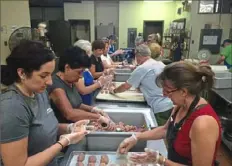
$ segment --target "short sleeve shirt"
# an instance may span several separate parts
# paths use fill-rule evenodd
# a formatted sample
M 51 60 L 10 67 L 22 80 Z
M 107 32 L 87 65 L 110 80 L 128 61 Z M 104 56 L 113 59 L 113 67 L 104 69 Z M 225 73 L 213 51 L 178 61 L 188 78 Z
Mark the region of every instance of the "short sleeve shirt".
M 1 105 L 0 107 L 2 112 L 0 121 L 1 127 L 1 143 L 8 143 L 20 140 L 28 136 L 28 156 L 31 156 L 43 151 L 53 145 L 57 141 L 58 129 L 58 122 L 56 118 L 50 105 L 47 92 L 39 94 L 35 94 L 35 98 L 25 96 L 19 91 L 15 85 L 10 85 L 6 91 L 1 94 Z M 56 166 L 55 161 L 53 160 L 48 166 Z
M 67 97 L 69 101 L 73 108 L 79 108 L 82 103 L 82 100 L 80 95 L 75 85 L 71 85 L 73 86 L 71 87 L 63 81 L 60 77 L 55 74 L 52 78 L 53 84 L 47 88 L 47 90 L 49 94 L 53 92 L 53 91 L 57 89 L 61 89 L 64 90 Z M 62 114 L 60 110 L 51 99 L 51 105 L 59 122 L 62 123 L 70 123 L 69 121 L 65 119 L 65 118 Z
M 230 65 L 232 65 L 232 44 L 229 45 L 222 49 L 221 54 L 221 56 L 225 56 L 225 61 Z
M 111 60 L 111 58 L 109 54 L 106 55 L 108 56 L 102 55 L 101 56 L 101 60 L 103 61 L 107 61 L 105 62 L 109 65 L 112 65 Z
M 155 114 L 156 113 L 163 112 L 168 110 L 172 108 L 174 106 L 169 98 L 163 96 L 162 88 L 160 88 L 157 86 L 155 81 L 157 76 L 162 72 L 165 66 L 162 62 L 156 61 L 152 59 L 149 59 L 144 63 L 136 68 L 132 73 L 130 77 L 127 81 L 127 83 L 131 85 L 135 88 L 139 88 L 140 90 L 143 94 L 149 106 L 151 106 Z
M 94 65 L 95 65 L 95 71 L 98 72 L 103 72 L 104 70 L 103 64 L 101 58 L 102 57 L 96 57 L 93 55 L 91 55 L 91 64 Z

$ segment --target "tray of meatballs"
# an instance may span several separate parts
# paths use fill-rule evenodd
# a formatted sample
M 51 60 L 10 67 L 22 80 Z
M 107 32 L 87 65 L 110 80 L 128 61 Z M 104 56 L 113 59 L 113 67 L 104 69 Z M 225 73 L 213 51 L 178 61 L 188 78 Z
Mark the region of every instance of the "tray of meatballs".
M 94 151 L 90 152 L 78 151 L 73 151 L 69 157 L 69 159 L 67 165 L 68 166 L 107 166 L 114 165 L 123 166 L 127 164 L 127 157 L 117 157 L 116 152 L 103 152 L 99 151 L 95 152 Z
M 73 151 L 69 157 L 69 158 L 68 162 L 66 166 L 158 166 L 155 164 L 138 164 L 134 163 L 129 160 L 128 159 L 127 155 L 117 155 L 117 153 L 115 152 L 107 152 L 95 151 L 97 152 L 92 151 L 86 152 L 88 151 Z

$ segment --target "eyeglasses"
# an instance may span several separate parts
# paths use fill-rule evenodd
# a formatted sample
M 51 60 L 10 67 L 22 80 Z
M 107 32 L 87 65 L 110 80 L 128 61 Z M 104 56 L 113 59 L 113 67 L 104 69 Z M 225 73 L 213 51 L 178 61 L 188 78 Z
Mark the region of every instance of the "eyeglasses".
M 176 89 L 169 91 L 167 91 L 163 89 L 163 91 L 164 95 L 168 96 L 172 94 L 174 92 L 178 91 L 180 89 Z

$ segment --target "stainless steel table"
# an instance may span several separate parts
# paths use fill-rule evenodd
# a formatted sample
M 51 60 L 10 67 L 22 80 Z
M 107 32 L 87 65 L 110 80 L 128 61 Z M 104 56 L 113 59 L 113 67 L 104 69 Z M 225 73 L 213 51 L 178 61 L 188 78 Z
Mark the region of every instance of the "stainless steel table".
M 232 104 L 232 88 L 220 89 L 213 89 L 215 88 L 211 89 L 211 91 L 215 93 L 227 102 L 229 103 L 227 104 Z
M 147 145 L 146 147 L 156 150 L 158 150 L 162 155 L 167 156 L 167 151 L 166 146 L 163 139 L 159 140 L 153 140 L 147 141 Z M 63 166 L 65 166 L 68 160 L 69 156 L 72 151 L 83 151 L 84 147 L 85 149 L 86 141 L 88 139 L 84 139 L 78 144 L 74 145 L 70 145 L 64 156 L 63 160 L 61 164 Z M 128 104 L 126 105 L 120 106 L 119 107 L 117 103 L 112 104 L 98 103 L 94 103 L 99 107 L 100 107 L 104 109 L 104 107 L 109 108 L 109 107 L 114 108 L 121 108 L 126 106 L 128 110 L 128 106 L 132 111 L 136 110 L 134 106 L 133 108 L 133 104 L 129 105 Z M 153 125 L 154 128 L 155 126 L 156 128 L 157 124 L 156 120 L 153 114 L 151 121 L 152 119 Z M 143 109 L 151 114 L 151 111 L 149 107 L 147 107 Z M 142 152 L 145 149 L 141 149 Z

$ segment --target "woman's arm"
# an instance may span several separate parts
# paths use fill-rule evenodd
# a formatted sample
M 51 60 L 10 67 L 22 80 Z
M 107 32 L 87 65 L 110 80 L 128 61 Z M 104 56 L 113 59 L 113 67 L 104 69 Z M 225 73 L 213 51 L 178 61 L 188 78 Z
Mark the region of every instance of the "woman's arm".
M 66 119 L 75 122 L 81 120 L 87 119 L 92 120 L 96 120 L 100 118 L 100 115 L 93 113 L 87 112 L 83 110 L 79 109 L 73 109 L 64 91 L 65 90 L 59 89 L 55 89 L 50 95 L 50 97 Z
M 49 164 L 52 160 L 62 149 L 61 145 L 57 143 L 51 146 L 45 150 L 30 157 L 29 158 L 27 154 L 28 148 L 28 137 L 27 137 L 20 140 L 8 143 L 1 144 L 1 154 L 4 165 L 5 166 L 45 166 Z M 65 148 L 68 144 L 68 141 L 63 139 L 59 141 Z M 34 145 L 37 146 L 39 145 Z
M 100 77 L 103 73 L 104 72 L 96 72 L 95 67 L 96 66 L 92 64 L 90 68 L 90 71 L 94 78 L 96 79 Z
M 106 60 L 102 60 L 102 61 L 104 68 L 105 69 L 112 68 L 112 65 L 109 65 Z M 112 63 L 111 62 L 111 64 L 112 64 Z
M 95 107 L 84 104 L 81 104 L 80 107 L 80 109 L 84 110 L 88 112 L 92 112 L 90 111 Z
M 137 139 L 140 140 L 157 140 L 165 138 L 167 129 L 168 128 L 169 120 L 168 120 L 164 126 L 160 126 L 155 128 L 151 130 L 146 131 L 141 133 L 136 134 Z
M 190 131 L 191 144 L 192 160 L 192 165 L 195 166 L 208 166 L 212 165 L 215 151 L 216 143 L 219 136 L 219 127 L 215 119 L 214 118 L 207 115 L 204 115 L 199 117 L 194 121 Z M 165 166 L 184 166 L 184 165 L 176 163 L 167 159 L 166 158 Z M 202 153 L 200 152 L 207 151 L 207 153 Z
M 101 87 L 99 83 L 97 82 L 89 86 L 85 86 L 84 81 L 84 79 L 79 79 L 79 81 L 75 83 L 75 85 L 78 90 L 78 92 L 79 92 L 83 95 L 89 94 L 96 90 L 97 89 Z
M 203 115 L 195 119 L 192 125 L 189 136 L 191 140 L 191 150 L 193 166 L 201 166 L 212 165 L 214 158 L 215 149 L 218 138 L 220 137 L 219 132 L 219 126 L 216 120 L 212 117 L 207 115 Z M 208 153 L 201 153 L 205 151 Z

